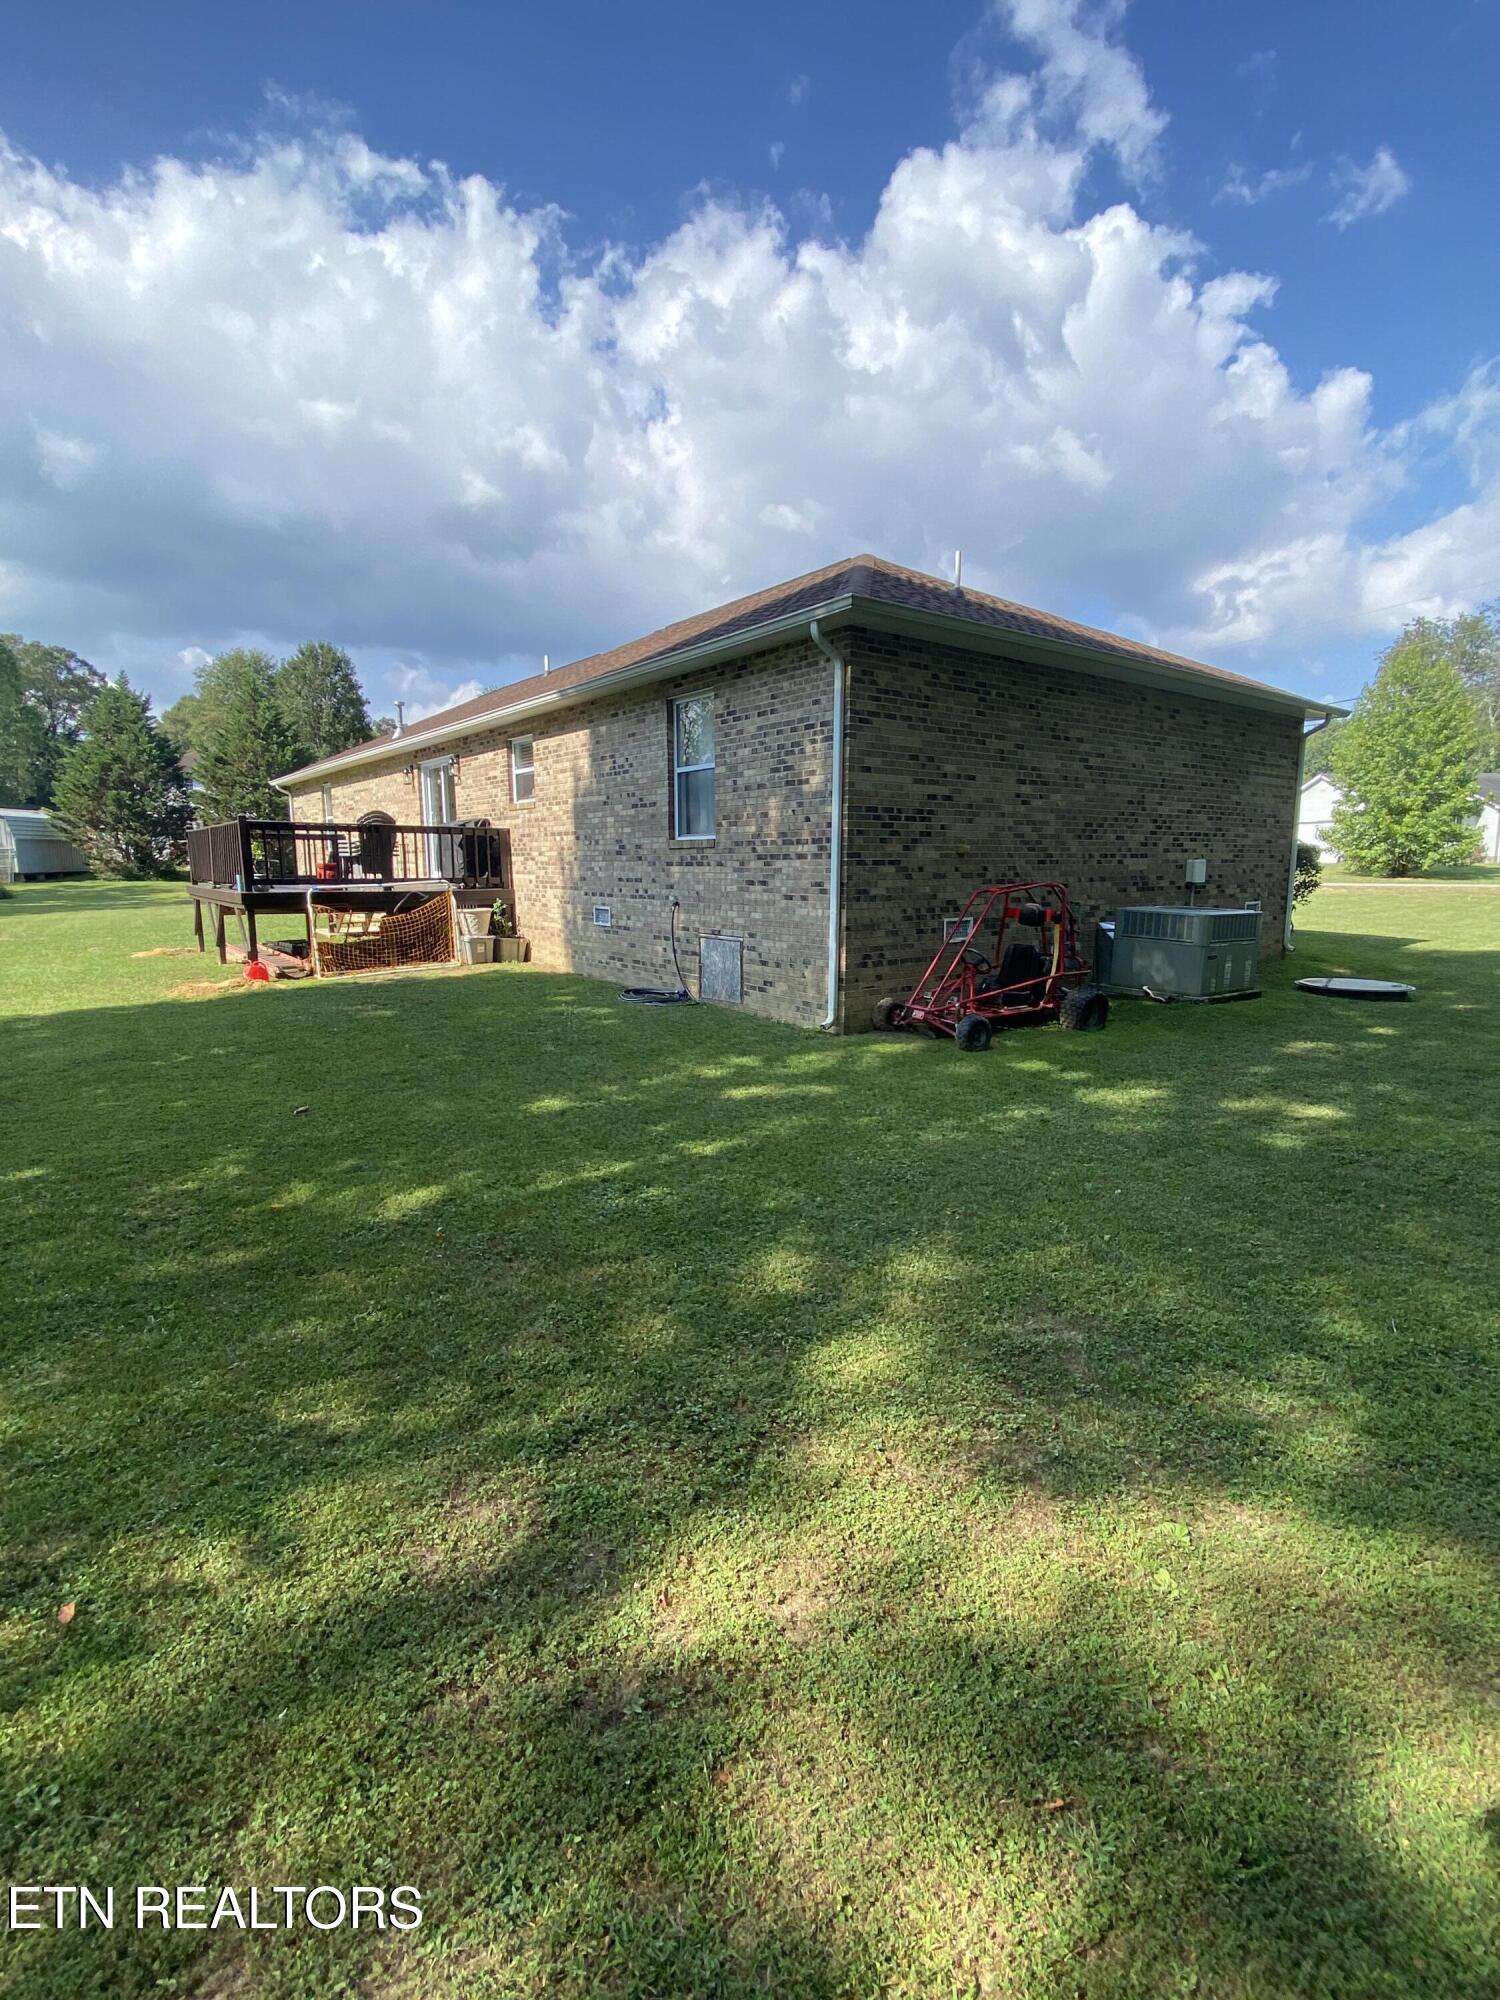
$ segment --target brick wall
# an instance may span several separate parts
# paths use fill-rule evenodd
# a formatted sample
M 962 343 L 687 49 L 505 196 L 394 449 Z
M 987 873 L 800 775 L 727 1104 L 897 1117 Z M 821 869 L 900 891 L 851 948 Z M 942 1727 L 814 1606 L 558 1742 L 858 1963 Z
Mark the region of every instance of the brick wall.
M 1125 901 L 1182 900 L 1185 859 L 1208 857 L 1207 901 L 1262 900 L 1264 950 L 1279 952 L 1300 752 L 1298 719 L 871 632 L 844 630 L 838 640 L 850 666 L 846 767 L 843 1026 L 863 1029 L 876 998 L 910 989 L 941 935 L 941 922 L 985 879 L 1060 878 L 1070 886 L 1087 950 L 1094 920 Z M 455 740 L 457 813 L 511 828 L 518 922 L 539 965 L 631 984 L 675 984 L 667 939 L 670 897 L 679 897 L 679 954 L 688 988 L 698 990 L 698 937 L 716 931 L 744 939 L 745 1005 L 772 1018 L 812 1026 L 825 1011 L 831 699 L 827 664 L 805 640 L 739 663 L 596 702 L 534 725 L 535 800 L 510 802 L 509 732 L 487 731 Z M 706 688 L 716 694 L 716 839 L 706 844 L 670 839 L 670 700 Z M 433 747 L 400 754 L 333 783 L 335 818 L 381 809 L 403 823 L 422 819 L 419 786 L 405 765 L 441 753 Z M 294 797 L 295 817 L 323 816 L 316 784 Z M 595 902 L 611 906 L 611 929 L 591 923 Z
M 840 639 L 851 666 L 847 741 L 844 1022 L 860 1030 L 879 997 L 909 991 L 941 938 L 942 920 L 988 879 L 1060 879 L 1069 885 L 1086 954 L 1091 952 L 1093 922 L 1127 901 L 1184 900 L 1183 864 L 1190 855 L 1207 857 L 1206 902 L 1263 902 L 1262 951 L 1280 953 L 1300 754 L 1299 719 L 875 633 L 845 632 Z
M 830 689 L 828 665 L 806 640 L 728 666 L 591 703 L 547 721 L 459 737 L 456 800 L 459 818 L 484 817 L 511 830 L 519 930 L 531 940 L 534 963 L 629 984 L 676 985 L 667 937 L 670 898 L 679 897 L 679 955 L 686 984 L 697 993 L 699 936 L 719 932 L 743 938 L 745 1004 L 772 1018 L 813 1026 L 825 1013 L 829 822 Z M 678 843 L 670 838 L 670 701 L 704 689 L 715 693 L 716 829 L 714 841 Z M 344 819 L 381 809 L 403 823 L 422 819 L 419 786 L 402 775 L 408 763 L 442 754 L 437 746 L 399 754 L 332 782 L 334 817 Z M 522 805 L 510 799 L 509 735 L 533 734 L 536 796 Z M 293 796 L 295 818 L 322 818 L 321 788 L 314 784 Z M 610 929 L 591 922 L 595 903 L 610 905 Z

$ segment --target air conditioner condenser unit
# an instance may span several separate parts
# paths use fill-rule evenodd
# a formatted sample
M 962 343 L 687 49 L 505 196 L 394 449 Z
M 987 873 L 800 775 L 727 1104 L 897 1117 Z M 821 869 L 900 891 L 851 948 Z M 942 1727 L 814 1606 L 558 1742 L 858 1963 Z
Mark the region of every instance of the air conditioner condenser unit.
M 1108 985 L 1110 992 L 1200 1001 L 1257 997 L 1261 911 L 1244 908 L 1150 905 L 1121 907 L 1116 913 Z

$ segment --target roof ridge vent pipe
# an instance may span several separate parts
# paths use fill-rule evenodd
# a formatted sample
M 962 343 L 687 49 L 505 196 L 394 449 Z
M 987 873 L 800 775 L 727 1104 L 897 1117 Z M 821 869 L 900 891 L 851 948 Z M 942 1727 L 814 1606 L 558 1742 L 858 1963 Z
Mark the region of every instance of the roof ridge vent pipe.
M 395 705 L 396 709 L 396 721 L 393 733 L 393 738 L 400 738 L 404 733 L 404 701 L 397 701 Z
M 822 633 L 817 618 L 810 620 L 809 635 L 814 645 L 830 661 L 832 694 L 829 895 L 827 986 L 827 1009 L 820 1027 L 830 1031 L 836 1024 L 839 1001 L 840 945 L 840 914 L 842 879 L 844 768 L 845 688 L 847 670 L 844 658 Z
M 962 551 L 959 549 L 954 551 L 953 576 L 953 590 L 957 593 L 962 593 Z
M 542 671 L 544 675 L 550 674 L 551 669 L 550 664 L 550 654 L 544 652 Z

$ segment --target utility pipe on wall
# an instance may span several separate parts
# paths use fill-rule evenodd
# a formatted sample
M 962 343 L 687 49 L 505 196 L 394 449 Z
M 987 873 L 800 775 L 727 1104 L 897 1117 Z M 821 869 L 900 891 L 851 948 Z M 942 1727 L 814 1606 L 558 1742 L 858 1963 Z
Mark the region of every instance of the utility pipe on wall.
M 1299 754 L 1299 771 L 1298 790 L 1294 807 L 1294 816 L 1285 905 L 1283 941 L 1285 952 L 1292 953 L 1296 950 L 1293 938 L 1293 893 L 1296 879 L 1301 803 L 1302 773 L 1305 766 L 1305 743 L 1327 726 L 1331 719 L 1331 713 L 1325 713 L 1321 721 L 1302 735 L 1301 741 L 1304 748 Z
M 816 647 L 830 662 L 832 677 L 832 718 L 828 953 L 827 978 L 827 1011 L 820 1025 L 825 1030 L 835 1027 L 838 1013 L 840 961 L 840 916 L 843 838 L 844 740 L 846 661 L 821 632 L 817 618 L 810 620 L 809 635 Z

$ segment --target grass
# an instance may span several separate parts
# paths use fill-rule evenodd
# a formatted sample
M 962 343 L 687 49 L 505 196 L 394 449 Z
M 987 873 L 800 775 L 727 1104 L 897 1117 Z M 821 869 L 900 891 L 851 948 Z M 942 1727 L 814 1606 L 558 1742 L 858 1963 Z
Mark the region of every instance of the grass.
M 519 969 L 256 989 L 172 951 L 188 933 L 181 888 L 32 885 L 0 907 L 0 1246 L 4 1292 L 3 1767 L 7 1880 L 38 1883 L 417 1884 L 421 1930 L 42 1933 L 6 1939 L 0 1986 L 11 1995 L 975 1995 L 1452 1996 L 1492 1993 L 1500 1937 L 1496 1551 L 1500 896 L 1395 887 L 1315 898 L 1296 964 L 1271 966 L 1264 1001 L 1209 1010 L 1120 1004 L 1106 1036 L 1015 1033 L 982 1059 L 902 1038 L 822 1039 L 713 1010 L 628 1009 L 601 985 Z M 1415 1005 L 1367 1009 L 1295 995 L 1293 969 L 1414 978 Z
M 1500 888 L 1500 862 L 1470 862 L 1425 870 L 1415 876 L 1398 879 L 1386 877 L 1363 875 L 1349 865 L 1338 863 L 1324 864 L 1322 871 L 1322 881 L 1329 883 L 1370 882 L 1385 887 L 1401 886 L 1401 882 L 1418 883 L 1480 884 Z

